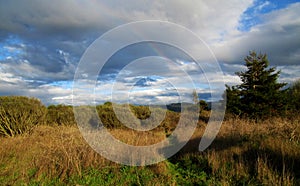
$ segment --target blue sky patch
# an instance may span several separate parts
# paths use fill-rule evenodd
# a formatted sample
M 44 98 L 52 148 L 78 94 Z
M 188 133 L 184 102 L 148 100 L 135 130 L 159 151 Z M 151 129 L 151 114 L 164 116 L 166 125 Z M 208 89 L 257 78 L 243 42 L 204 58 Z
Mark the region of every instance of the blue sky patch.
M 20 40 L 17 36 L 11 35 L 7 38 L 7 39 L 0 43 L 0 61 L 8 59 L 17 58 L 24 52 L 21 47 L 22 43 L 23 45 L 21 38 Z
M 275 10 L 277 10 L 285 8 L 289 5 L 300 1 L 298 0 L 275 0 L 271 1 L 265 0 L 255 0 L 252 6 L 247 9 L 243 14 L 241 17 L 240 24 L 238 28 L 238 30 L 247 32 L 248 31 L 253 27 L 257 25 L 262 23 L 261 16 L 261 15 L 269 13 Z

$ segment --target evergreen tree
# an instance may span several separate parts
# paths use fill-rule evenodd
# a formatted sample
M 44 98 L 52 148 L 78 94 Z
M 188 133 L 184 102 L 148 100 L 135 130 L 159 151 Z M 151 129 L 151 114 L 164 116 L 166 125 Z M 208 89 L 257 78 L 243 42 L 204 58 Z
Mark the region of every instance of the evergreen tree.
M 269 69 L 269 63 L 266 54 L 261 54 L 257 55 L 253 50 L 245 59 L 245 66 L 248 67 L 246 71 L 239 72 L 235 73 L 241 78 L 242 84 L 232 87 L 231 88 L 227 86 L 227 105 L 228 109 L 233 111 L 234 113 L 239 112 L 246 115 L 256 119 L 263 118 L 283 113 L 286 109 L 286 100 L 282 88 L 287 84 L 283 83 L 278 83 L 277 80 L 280 74 L 280 71 L 276 71 L 274 67 Z
M 240 92 L 235 86 L 229 87 L 231 86 L 226 85 L 226 95 L 227 97 L 226 108 L 227 106 L 226 111 L 228 113 L 232 113 L 237 115 L 241 115 L 242 113 L 241 107 L 242 109 L 240 98 Z
M 194 105 L 195 104 L 197 104 L 199 100 L 198 95 L 195 89 L 194 89 L 192 94 L 193 98 Z
M 298 112 L 300 109 L 300 79 L 296 81 L 295 81 L 288 90 L 287 93 L 289 100 L 289 109 L 293 112 Z
M 209 110 L 209 106 L 207 102 L 204 100 L 200 100 L 199 103 L 201 112 L 203 110 L 207 110 L 208 111 Z

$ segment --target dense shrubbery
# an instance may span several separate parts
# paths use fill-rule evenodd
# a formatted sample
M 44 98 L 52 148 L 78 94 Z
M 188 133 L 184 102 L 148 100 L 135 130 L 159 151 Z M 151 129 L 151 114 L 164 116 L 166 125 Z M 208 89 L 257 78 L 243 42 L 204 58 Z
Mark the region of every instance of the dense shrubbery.
M 47 109 L 47 123 L 50 125 L 75 125 L 76 123 L 74 116 L 73 109 L 73 107 L 72 106 L 60 105 L 49 105 Z
M 126 128 L 126 126 L 121 123 L 114 112 L 112 104 L 109 102 L 106 103 L 102 105 L 98 105 L 97 108 L 96 106 L 98 114 L 101 121 L 106 128 Z M 166 132 L 173 130 L 176 126 L 178 122 L 180 115 L 180 113 L 176 113 L 171 111 L 167 111 L 164 119 L 161 123 L 158 128 L 161 129 L 163 128 Z M 130 110 L 131 110 L 137 119 L 143 120 L 148 119 L 151 114 L 151 113 L 150 109 L 146 106 L 138 106 L 130 105 Z M 127 105 L 115 105 L 113 106 L 120 109 L 123 107 L 127 107 Z M 125 112 L 123 116 L 119 116 L 122 117 L 128 117 Z M 157 109 L 161 109 L 159 108 L 154 108 Z
M 6 96 L 4 97 L 0 97 L 1 104 L 0 105 L 0 135 L 9 136 L 14 136 L 31 130 L 35 125 L 42 124 L 46 124 L 51 126 L 60 125 L 68 126 L 77 124 L 75 119 L 73 107 L 66 105 L 51 105 L 46 108 L 38 99 L 33 98 L 10 96 Z M 108 102 L 102 105 L 97 105 L 96 108 L 99 118 L 104 126 L 111 129 L 114 128 L 125 129 L 127 128 L 117 117 L 113 108 L 112 103 Z M 163 130 L 168 133 L 175 129 L 179 120 L 180 114 L 172 111 L 167 111 L 160 108 L 154 108 L 154 112 L 162 113 L 166 112 L 165 116 L 163 121 L 156 121 L 154 116 L 150 122 L 161 122 L 157 129 Z M 129 108 L 135 118 L 140 119 L 136 121 L 141 123 L 152 114 L 150 109 L 146 106 L 138 106 L 130 105 Z M 122 109 L 127 108 L 127 105 L 123 105 L 115 104 L 114 107 L 118 109 Z M 128 114 L 125 112 L 121 112 L 119 117 L 124 118 L 128 118 Z M 92 123 L 93 127 L 98 124 L 97 118 L 94 119 L 96 120 Z
M 149 118 L 151 114 L 151 112 L 149 108 L 150 107 L 144 106 L 135 106 L 131 105 L 130 108 L 131 110 L 137 118 L 143 120 Z
M 111 103 L 109 102 L 108 102 L 103 105 L 98 105 L 96 108 L 100 119 L 103 125 L 108 128 L 121 128 L 122 126 L 121 122 L 118 119 L 115 114 L 113 110 L 113 107 Z
M 13 136 L 27 132 L 31 130 L 35 126 L 39 124 L 43 124 L 45 120 L 46 110 L 45 106 L 37 99 L 33 98 L 29 98 L 20 96 L 5 96 L 0 98 L 0 135 L 7 136 Z

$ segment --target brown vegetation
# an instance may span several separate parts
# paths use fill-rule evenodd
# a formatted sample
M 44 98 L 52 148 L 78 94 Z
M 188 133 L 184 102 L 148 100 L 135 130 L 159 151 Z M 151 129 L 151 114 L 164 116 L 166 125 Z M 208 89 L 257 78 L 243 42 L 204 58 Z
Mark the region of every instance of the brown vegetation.
M 248 120 L 236 118 L 230 118 L 225 121 L 217 137 L 213 143 L 205 152 L 197 152 L 198 145 L 206 125 L 204 122 L 200 122 L 198 127 L 189 143 L 178 153 L 168 161 L 166 161 L 150 166 L 137 168 L 140 170 L 150 170 L 155 176 L 152 184 L 156 183 L 180 184 L 176 180 L 169 162 L 176 164 L 183 161 L 187 158 L 192 161 L 193 158 L 203 159 L 208 161 L 206 172 L 213 180 L 210 184 L 217 183 L 222 185 L 251 184 L 282 185 L 295 185 L 300 183 L 300 172 L 298 168 L 300 164 L 300 118 L 296 117 L 291 120 L 275 118 L 259 123 Z M 109 161 L 102 157 L 90 148 L 84 140 L 76 126 L 38 126 L 32 132 L 12 138 L 1 137 L 0 156 L 0 183 L 5 184 L 12 184 L 27 183 L 33 180 L 38 180 L 57 178 L 63 182 L 68 183 L 68 178 L 75 175 L 81 177 L 88 169 L 105 170 L 108 166 L 117 178 L 120 173 L 122 166 Z M 111 133 L 117 137 L 130 144 L 139 145 L 154 143 L 164 138 L 166 134 L 161 131 L 140 135 L 129 130 L 121 129 L 112 129 Z

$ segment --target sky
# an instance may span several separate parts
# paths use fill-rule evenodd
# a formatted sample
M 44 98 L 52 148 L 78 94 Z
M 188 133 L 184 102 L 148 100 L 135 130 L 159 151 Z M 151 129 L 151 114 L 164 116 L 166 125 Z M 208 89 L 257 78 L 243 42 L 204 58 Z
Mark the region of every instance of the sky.
M 74 76 L 84 53 L 95 40 L 112 29 L 124 24 L 139 21 L 151 20 L 166 21 L 185 27 L 204 41 L 218 62 L 222 70 L 222 74 L 207 70 L 204 73 L 194 60 L 206 61 L 200 56 L 195 60 L 178 48 L 161 43 L 153 42 L 147 42 L 132 44 L 118 51 L 107 61 L 98 75 L 96 85 L 86 82 L 85 87 L 94 86 L 94 94 L 89 91 L 82 93 L 83 97 L 88 97 L 96 103 L 102 103 L 107 101 L 126 102 L 141 104 L 159 104 L 177 102 L 188 102 L 192 100 L 192 92 L 195 88 L 200 98 L 209 101 L 213 101 L 209 94 L 216 91 L 220 98 L 225 84 L 232 85 L 240 83 L 239 78 L 234 73 L 245 70 L 243 59 L 253 50 L 267 54 L 271 66 L 281 70 L 279 81 L 290 83 L 300 78 L 300 1 L 292 0 L 230 0 L 226 1 L 214 0 L 174 0 L 170 1 L 130 0 L 97 0 L 91 1 L 75 0 L 58 1 L 60 0 L 47 1 L 31 0 L 23 1 L 9 0 L 11 1 L 0 0 L 0 96 L 19 95 L 39 98 L 45 105 L 56 104 L 73 104 L 72 99 L 76 99 L 78 103 L 85 104 L 74 94 Z M 159 34 L 164 38 L 177 36 L 171 32 L 167 33 L 153 28 L 153 34 Z M 195 50 L 201 47 L 194 43 L 186 42 Z M 211 87 L 207 80 L 214 82 L 218 86 Z M 183 42 L 188 38 L 181 36 Z

